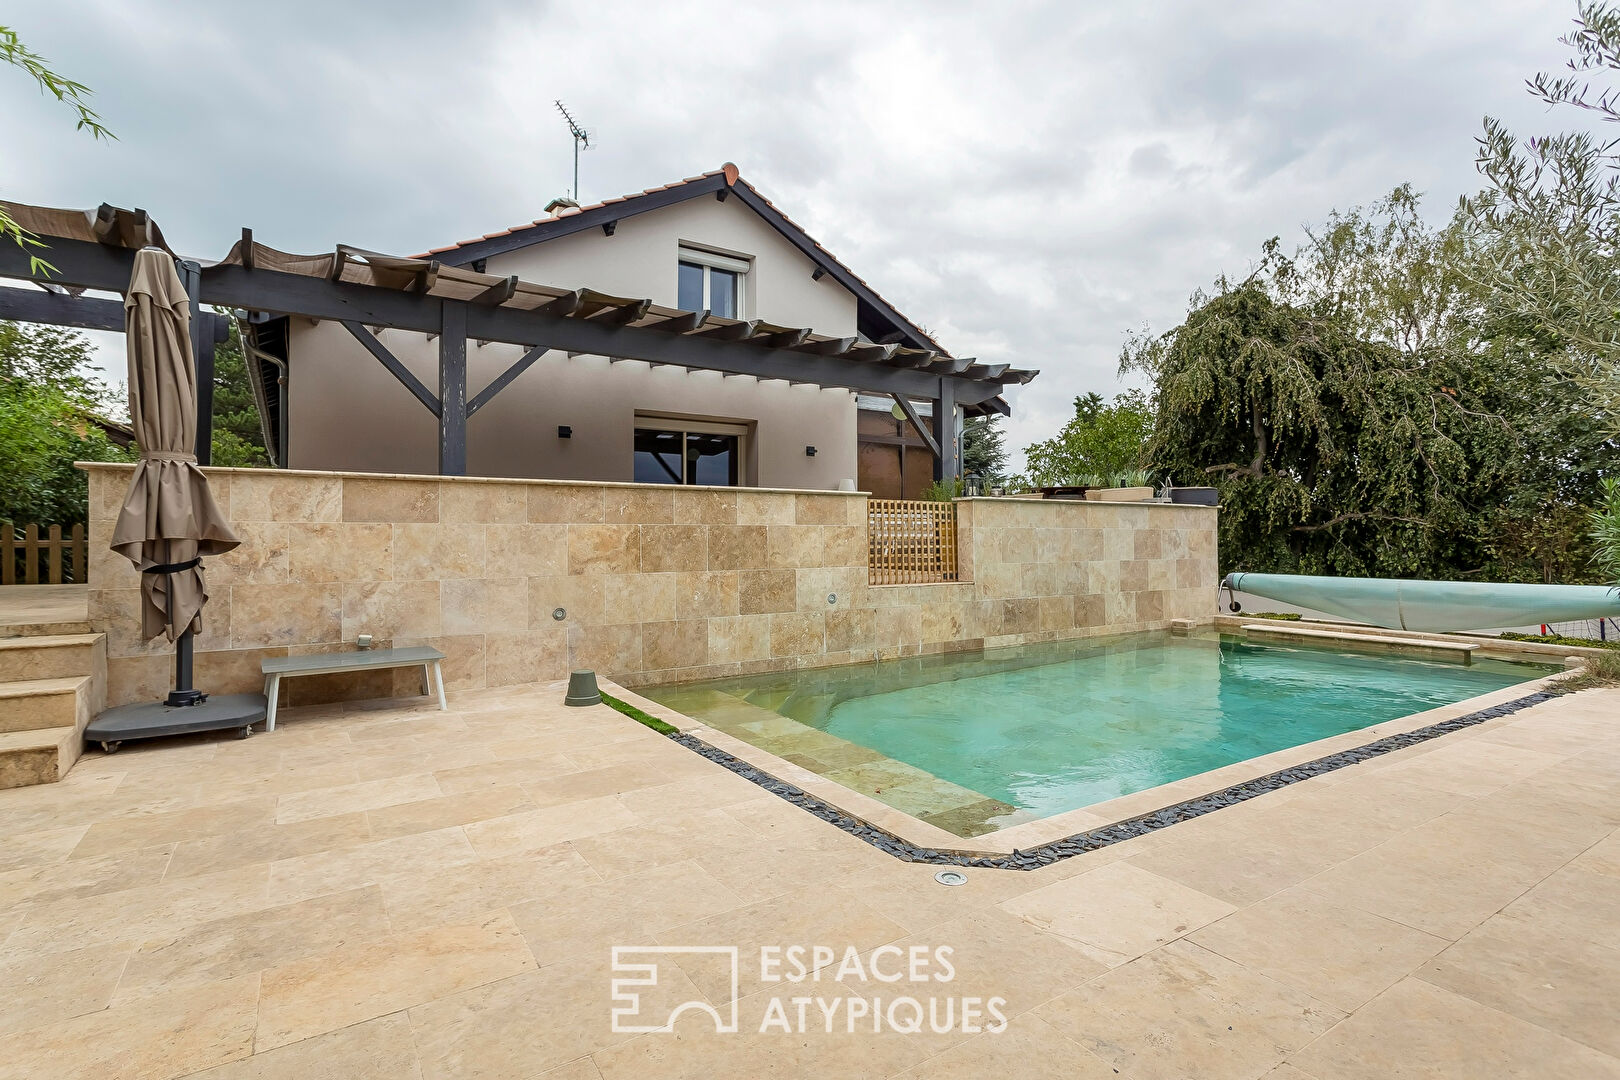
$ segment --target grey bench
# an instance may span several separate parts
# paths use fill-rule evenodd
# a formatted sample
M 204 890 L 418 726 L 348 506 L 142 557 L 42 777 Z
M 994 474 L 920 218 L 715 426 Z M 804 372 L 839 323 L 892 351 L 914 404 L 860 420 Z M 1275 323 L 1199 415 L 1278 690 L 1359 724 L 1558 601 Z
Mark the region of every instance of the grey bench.
M 441 667 L 444 654 L 435 648 L 424 646 L 266 658 L 261 663 L 262 673 L 266 676 L 265 693 L 268 702 L 265 731 L 274 731 L 280 680 L 287 676 L 314 675 L 415 666 L 422 666 L 423 672 L 424 695 L 431 695 L 436 691 L 440 709 L 447 709 Z

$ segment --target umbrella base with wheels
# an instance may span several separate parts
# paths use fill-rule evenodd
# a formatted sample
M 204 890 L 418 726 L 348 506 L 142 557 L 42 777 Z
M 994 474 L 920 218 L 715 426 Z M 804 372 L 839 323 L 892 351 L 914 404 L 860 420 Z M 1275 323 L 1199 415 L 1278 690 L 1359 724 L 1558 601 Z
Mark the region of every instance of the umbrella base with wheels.
M 261 694 L 210 695 L 200 705 L 172 706 L 163 702 L 151 702 L 117 707 L 101 713 L 83 731 L 87 742 L 100 743 L 104 752 L 114 752 L 122 742 L 166 736 L 225 730 L 239 730 L 244 738 L 250 735 L 254 724 L 265 721 L 268 700 Z

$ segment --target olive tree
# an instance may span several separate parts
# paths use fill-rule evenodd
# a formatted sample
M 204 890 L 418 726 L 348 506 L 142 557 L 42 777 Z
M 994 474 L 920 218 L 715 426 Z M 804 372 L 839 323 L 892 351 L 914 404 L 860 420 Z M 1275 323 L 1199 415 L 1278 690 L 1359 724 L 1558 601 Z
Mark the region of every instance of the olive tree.
M 1520 319 L 1527 333 L 1536 336 L 1553 351 L 1562 370 L 1587 392 L 1590 408 L 1602 417 L 1610 432 L 1620 433 L 1620 165 L 1611 142 L 1586 129 L 1520 139 L 1495 117 L 1486 119 L 1476 162 L 1489 188 L 1460 204 L 1482 254 L 1478 277 L 1493 306 Z M 1620 122 L 1620 88 L 1592 83 L 1620 72 L 1620 13 L 1601 3 L 1580 5 L 1576 30 L 1560 40 L 1573 51 L 1566 74 L 1539 73 L 1528 82 L 1530 92 L 1548 105 L 1607 123 Z
M 92 92 L 87 86 L 58 74 L 49 67 L 46 59 L 26 47 L 15 30 L 5 26 L 0 26 L 0 61 L 20 69 L 35 81 L 41 93 L 71 107 L 78 114 L 76 129 L 89 132 L 96 139 L 115 138 L 87 102 Z M 4 206 L 0 204 L 0 243 L 10 240 L 29 253 L 31 274 L 45 276 L 55 270 L 38 252 L 45 247 L 35 236 L 16 222 Z

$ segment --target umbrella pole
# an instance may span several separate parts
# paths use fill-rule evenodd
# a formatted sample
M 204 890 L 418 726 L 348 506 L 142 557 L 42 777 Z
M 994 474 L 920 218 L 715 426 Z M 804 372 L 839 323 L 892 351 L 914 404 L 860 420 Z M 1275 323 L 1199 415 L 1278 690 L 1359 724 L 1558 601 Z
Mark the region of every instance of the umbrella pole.
M 193 687 L 193 668 L 194 632 L 188 628 L 176 642 L 175 687 L 167 696 L 166 704 L 171 707 L 188 706 L 201 704 L 207 696 Z
M 175 676 L 175 687 L 167 696 L 166 705 L 170 707 L 180 707 L 200 705 L 207 699 L 205 695 L 193 687 L 194 631 L 189 624 L 176 643 Z M 167 594 L 173 597 L 172 575 L 172 571 L 164 573 L 168 585 Z

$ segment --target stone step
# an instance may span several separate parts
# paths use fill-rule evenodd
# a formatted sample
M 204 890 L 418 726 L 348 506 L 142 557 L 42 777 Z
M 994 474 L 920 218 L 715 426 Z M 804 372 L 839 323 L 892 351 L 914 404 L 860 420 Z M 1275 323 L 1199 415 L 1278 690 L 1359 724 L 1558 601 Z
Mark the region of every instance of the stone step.
M 1291 641 L 1303 644 L 1316 644 L 1353 651 L 1362 651 L 1409 656 L 1467 664 L 1472 663 L 1472 654 L 1480 648 L 1476 644 L 1445 641 L 1423 640 L 1385 635 L 1330 631 L 1273 623 L 1243 625 L 1241 629 L 1251 639 L 1281 643 Z
M 62 636 L 87 634 L 92 632 L 92 625 L 87 620 L 0 624 L 0 640 L 15 637 Z
M 73 725 L 43 729 L 0 733 L 0 789 L 20 787 L 55 782 L 61 779 L 77 759 L 81 737 L 79 728 Z
M 14 681 L 0 684 L 0 733 L 26 731 L 78 725 L 81 712 L 87 712 L 87 699 L 92 681 L 89 675 L 73 677 Z
M 77 677 L 91 675 L 95 672 L 105 636 L 97 634 L 56 635 L 0 638 L 0 683 L 8 682 Z M 100 663 L 105 663 L 103 652 Z

